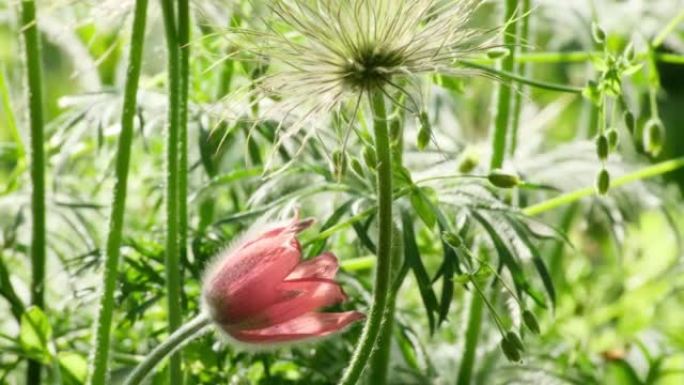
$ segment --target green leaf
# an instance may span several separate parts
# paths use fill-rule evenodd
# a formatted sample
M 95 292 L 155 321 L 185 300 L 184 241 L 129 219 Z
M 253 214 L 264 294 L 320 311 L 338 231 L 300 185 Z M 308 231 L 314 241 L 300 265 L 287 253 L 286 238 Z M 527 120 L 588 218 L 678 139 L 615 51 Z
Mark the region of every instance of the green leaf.
M 514 219 L 506 216 L 506 219 L 513 229 L 532 255 L 532 259 L 535 266 L 550 299 L 553 307 L 556 305 L 556 293 L 551 276 L 544 262 L 538 249 L 531 240 L 528 235 L 527 228 Z
M 25 311 L 21 316 L 19 340 L 20 345 L 27 356 L 44 364 L 48 364 L 51 360 L 51 356 L 49 348 L 49 344 L 52 334 L 51 326 L 46 316 L 40 308 L 33 306 Z
M 494 245 L 501 262 L 509 271 L 513 277 L 513 281 L 518 291 L 524 291 L 540 306 L 546 308 L 546 305 L 543 296 L 532 288 L 527 281 L 520 265 L 514 257 L 514 253 L 511 252 L 506 244 L 486 218 L 485 218 L 476 211 L 471 211 L 473 216 L 482 226 L 488 234 Z
M 603 382 L 607 385 L 642 385 L 642 383 L 633 367 L 626 361 L 621 359 L 609 362 L 606 368 L 606 374 Z
M 331 216 L 324 222 L 321 228 L 321 231 L 324 231 L 337 224 L 345 213 L 349 210 L 350 206 L 354 203 L 355 199 L 350 199 L 335 210 Z M 321 253 L 325 247 L 326 241 L 325 239 L 314 242 L 311 246 L 307 254 L 311 257 L 313 257 Z
M 408 211 L 402 210 L 401 214 L 404 243 L 405 260 L 412 270 L 416 279 L 421 297 L 423 301 L 428 318 L 431 335 L 434 331 L 435 321 L 433 312 L 438 312 L 438 301 L 431 285 L 432 283 L 425 267 L 422 261 L 415 238 L 412 219 Z
M 62 374 L 69 379 L 68 383 L 81 384 L 85 382 L 87 374 L 87 360 L 82 356 L 73 352 L 60 352 L 57 357 L 60 365 Z
M 410 196 L 410 201 L 412 206 L 418 215 L 428 228 L 433 228 L 435 224 L 437 219 L 433 207 L 432 203 L 428 197 L 428 194 L 425 192 L 431 192 L 430 190 L 423 188 L 416 188 L 418 187 L 412 189 Z

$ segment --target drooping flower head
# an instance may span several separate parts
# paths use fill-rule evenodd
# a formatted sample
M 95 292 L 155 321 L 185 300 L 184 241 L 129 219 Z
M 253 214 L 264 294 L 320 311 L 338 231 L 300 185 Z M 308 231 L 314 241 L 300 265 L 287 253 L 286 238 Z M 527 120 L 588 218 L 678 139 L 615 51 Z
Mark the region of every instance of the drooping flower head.
M 339 266 L 336 257 L 330 253 L 325 253 L 308 261 L 301 261 L 301 247 L 295 235 L 310 225 L 311 221 L 302 221 L 295 219 L 288 223 L 271 225 L 254 234 L 248 235 L 232 248 L 220 254 L 204 278 L 203 287 L 203 298 L 209 314 L 216 324 L 229 336 L 238 341 L 249 344 L 266 344 L 299 341 L 328 335 L 341 330 L 353 322 L 364 318 L 364 314 L 354 311 L 331 313 L 317 312 L 318 309 L 342 302 L 347 298 L 338 283 L 333 280 Z

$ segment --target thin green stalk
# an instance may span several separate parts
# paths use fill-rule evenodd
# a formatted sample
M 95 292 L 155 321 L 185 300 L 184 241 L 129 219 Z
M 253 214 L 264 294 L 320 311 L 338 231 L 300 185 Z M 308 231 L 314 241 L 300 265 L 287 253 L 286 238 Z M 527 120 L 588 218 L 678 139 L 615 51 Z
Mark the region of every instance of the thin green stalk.
M 167 165 L 167 182 L 166 201 L 167 221 L 165 267 L 167 292 L 169 333 L 171 333 L 180 327 L 182 320 L 181 305 L 179 241 L 179 145 L 179 131 L 181 116 L 181 105 L 182 83 L 180 75 L 180 53 L 175 19 L 174 4 L 173 0 L 161 0 L 167 46 L 168 66 L 168 91 L 169 95 L 168 108 Z M 169 368 L 169 380 L 171 385 L 182 385 L 183 381 L 180 354 L 174 354 L 170 357 Z
M 511 126 L 510 144 L 509 145 L 508 152 L 510 156 L 514 156 L 517 146 L 517 139 L 523 103 L 523 99 L 524 87 L 521 86 L 519 90 L 515 94 L 513 98 L 513 110 Z M 518 38 L 518 43 L 522 52 L 529 43 L 528 40 L 530 32 L 530 20 L 529 13 L 531 9 L 531 0 L 522 0 L 522 5 L 521 14 L 526 15 L 522 19 L 519 25 Z M 527 74 L 527 64 L 523 62 L 517 62 L 515 65 L 515 72 L 525 78 Z M 516 58 L 519 53 L 516 53 Z
M 119 263 L 127 192 L 127 186 L 137 102 L 137 97 L 143 50 L 148 0 L 136 0 L 133 23 L 127 75 L 124 93 L 123 108 L 121 118 L 121 131 L 118 143 L 116 166 L 116 180 L 113 195 L 113 203 L 111 209 L 103 275 L 104 286 L 100 299 L 99 313 L 97 319 L 93 348 L 91 355 L 91 371 L 88 383 L 92 385 L 104 385 L 107 381 L 109 352 L 114 304 L 114 294 Z
M 481 328 L 484 305 L 484 298 L 474 291 L 472 291 L 468 317 L 468 321 L 465 336 L 465 345 L 461 363 L 456 383 L 458 385 L 470 385 L 475 361 L 477 347 Z
M 180 78 L 181 91 L 180 99 L 179 136 L 178 147 L 179 155 L 178 186 L 179 234 L 180 260 L 187 264 L 188 210 L 188 132 L 187 128 L 188 122 L 188 103 L 190 70 L 189 66 L 190 44 L 190 25 L 189 0 L 178 0 L 178 40 L 180 59 Z
M 206 314 L 202 313 L 179 328 L 164 341 L 147 354 L 145 358 L 131 373 L 125 381 L 123 385 L 139 385 L 153 369 L 166 357 L 182 348 L 185 344 L 198 337 L 211 329 L 208 327 L 211 323 L 210 319 Z
M 665 26 L 651 42 L 652 47 L 656 48 L 660 46 L 664 42 L 668 35 L 674 31 L 680 23 L 684 22 L 684 10 L 682 10 Z
M 500 168 L 503 164 L 505 155 L 508 131 L 510 126 L 511 94 L 512 90 L 510 84 L 500 83 L 498 89 L 497 105 L 494 120 L 494 132 L 492 142 L 492 156 L 490 164 L 490 169 Z M 509 50 L 510 54 L 503 59 L 501 63 L 501 72 L 512 74 L 514 70 L 514 63 L 516 50 L 517 22 L 515 15 L 517 7 L 517 0 L 506 0 L 504 12 L 504 22 L 507 23 L 504 30 L 503 43 Z
M 378 208 L 378 227 L 379 231 L 377 247 L 377 262 L 373 296 L 373 300 L 367 320 L 353 356 L 338 385 L 351 385 L 356 384 L 367 362 L 380 331 L 383 316 L 387 306 L 390 289 L 392 230 L 392 176 L 391 153 L 386 109 L 383 93 L 375 90 L 369 97 L 373 113 L 376 157 L 378 161 L 377 172 Z
M 44 310 L 46 250 L 46 229 L 45 174 L 44 125 L 42 79 L 41 51 L 37 23 L 35 2 L 31 0 L 23 0 L 21 4 L 21 15 L 26 57 L 28 84 L 28 100 L 30 119 L 30 135 L 31 157 L 30 171 L 32 186 L 31 206 L 32 212 L 31 263 L 32 276 L 30 288 L 31 298 L 31 304 Z M 27 385 L 39 384 L 41 379 L 41 366 L 38 361 L 30 360 L 27 369 Z
M 503 80 L 513 81 L 542 89 L 559 92 L 582 94 L 583 88 L 579 87 L 569 86 L 561 84 L 550 83 L 526 78 L 505 70 L 500 70 L 472 61 L 461 61 L 460 64 L 464 66 L 480 70 L 484 72 L 489 73 Z M 510 86 L 502 84 L 501 87 L 509 87 L 509 95 L 510 93 Z
M 671 172 L 680 168 L 684 167 L 684 157 L 664 161 L 619 177 L 612 181 L 611 188 L 616 188 L 637 181 L 650 178 Z M 595 187 L 591 186 L 566 193 L 559 196 L 525 208 L 522 211 L 525 215 L 532 216 L 575 202 L 581 199 L 595 194 Z

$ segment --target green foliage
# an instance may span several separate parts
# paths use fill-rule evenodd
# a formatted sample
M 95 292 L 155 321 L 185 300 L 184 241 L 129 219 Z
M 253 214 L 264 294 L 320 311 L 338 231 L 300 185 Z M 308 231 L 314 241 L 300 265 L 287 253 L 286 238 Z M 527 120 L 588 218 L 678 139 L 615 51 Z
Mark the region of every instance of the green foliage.
M 439 67 L 403 67 L 392 50 L 354 52 L 373 72 L 359 72 L 359 63 L 345 64 L 353 89 L 382 81 L 388 115 L 386 121 L 392 155 L 393 261 L 390 277 L 394 327 L 389 334 L 388 384 L 458 383 L 463 384 L 543 383 L 676 385 L 683 382 L 682 214 L 681 193 L 657 177 L 683 167 L 684 161 L 674 157 L 682 90 L 682 14 L 672 1 L 658 0 L 642 11 L 614 1 L 597 2 L 593 13 L 573 3 L 531 1 L 530 12 L 516 12 L 503 28 L 497 6 L 486 1 L 464 28 L 490 31 L 467 57 L 433 57 Z M 344 99 L 330 108 L 298 109 L 330 101 L 310 91 L 309 76 L 296 77 L 304 90 L 292 98 L 296 82 L 275 90 L 264 86 L 288 64 L 269 55 L 271 40 L 260 40 L 275 10 L 262 1 L 199 0 L 192 3 L 188 96 L 188 132 L 187 169 L 187 254 L 178 260 L 180 314 L 185 321 L 202 311 L 201 280 L 214 257 L 254 225 L 298 213 L 317 222 L 300 237 L 304 259 L 331 250 L 342 262 L 339 277 L 349 300 L 329 310 L 367 310 L 371 303 L 378 248 L 378 159 L 371 111 L 364 96 Z M 37 2 L 44 57 L 45 158 L 47 239 L 46 275 L 44 308 L 31 306 L 32 223 L 28 100 L 24 87 L 27 70 L 18 38 L 23 30 L 16 2 L 0 3 L 0 256 L 0 370 L 0 384 L 25 383 L 29 359 L 42 365 L 42 383 L 86 384 L 105 258 L 118 152 L 133 8 L 89 2 Z M 132 137 L 126 199 L 114 289 L 108 375 L 113 385 L 121 383 L 148 353 L 168 338 L 165 192 L 168 138 L 165 129 L 169 83 L 164 62 L 161 20 L 152 17 L 145 39 L 137 106 L 128 112 Z M 183 371 L 186 384 L 333 384 L 341 377 L 361 336 L 360 324 L 323 340 L 260 351 L 245 350 L 213 332 L 196 337 L 183 346 Z M 305 38 L 291 26 L 278 22 L 270 32 L 299 41 Z M 149 378 L 149 384 L 168 384 L 167 361 L 162 361 Z M 441 35 L 435 30 L 427 42 L 410 41 L 412 48 L 433 44 Z M 494 169 L 489 169 L 490 150 L 504 150 Z M 257 53 L 243 48 L 254 42 L 263 44 Z M 494 147 L 492 124 L 502 128 Z M 523 40 L 523 20 L 532 25 Z M 392 68 L 390 76 L 376 66 Z M 302 51 L 298 61 L 312 58 Z

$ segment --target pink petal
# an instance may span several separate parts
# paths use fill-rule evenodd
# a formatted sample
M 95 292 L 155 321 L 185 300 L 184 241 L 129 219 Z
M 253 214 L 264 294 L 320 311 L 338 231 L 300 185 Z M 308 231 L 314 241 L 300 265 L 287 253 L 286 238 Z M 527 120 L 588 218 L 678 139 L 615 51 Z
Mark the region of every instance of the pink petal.
M 326 279 L 306 279 L 308 280 L 286 281 L 281 283 L 278 288 L 279 297 L 277 301 L 255 314 L 247 321 L 240 325 L 236 325 L 237 328 L 246 329 L 256 329 L 285 322 L 320 308 L 342 302 L 346 300 L 346 296 L 340 286 L 334 281 Z
M 260 329 L 246 330 L 237 330 L 227 331 L 233 338 L 246 343 L 259 344 L 263 344 L 304 340 L 317 337 L 322 337 L 340 331 L 353 322 L 365 318 L 364 314 L 354 311 L 334 313 L 308 313 L 289 321 L 272 326 Z
M 333 279 L 339 267 L 338 261 L 334 254 L 327 252 L 329 253 L 324 253 L 315 258 L 299 263 L 291 273 L 286 278 L 286 280 L 293 280 L 307 278 L 318 278 Z
M 222 323 L 239 323 L 265 307 L 277 301 L 279 295 L 276 288 L 283 280 L 297 265 L 300 259 L 301 247 L 295 236 L 297 232 L 311 223 L 297 221 L 286 226 L 276 227 L 249 239 L 227 255 L 221 256 L 218 263 L 205 279 L 204 296 L 215 320 Z

